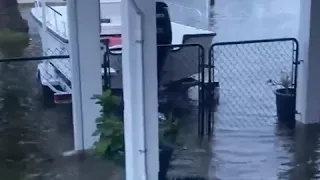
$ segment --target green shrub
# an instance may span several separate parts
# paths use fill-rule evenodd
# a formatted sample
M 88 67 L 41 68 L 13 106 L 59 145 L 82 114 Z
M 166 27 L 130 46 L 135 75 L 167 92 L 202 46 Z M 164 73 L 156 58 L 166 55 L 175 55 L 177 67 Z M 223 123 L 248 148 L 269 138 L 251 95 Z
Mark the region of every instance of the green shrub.
M 23 52 L 26 47 L 28 47 L 30 39 L 28 33 L 19 32 L 15 32 L 8 29 L 4 29 L 0 31 L 0 49 L 5 56 L 10 56 L 8 57 L 14 56 L 18 56 L 22 55 Z
M 96 123 L 97 129 L 93 136 L 99 136 L 99 140 L 95 144 L 95 151 L 99 156 L 108 158 L 109 159 L 117 160 L 124 157 L 125 144 L 124 141 L 124 131 L 123 110 L 122 101 L 119 97 L 112 95 L 111 91 L 106 91 L 100 96 L 96 96 L 92 97 L 98 101 L 95 103 L 102 105 L 101 116 L 96 119 Z M 171 118 L 164 121 L 159 121 L 159 145 L 160 147 L 172 145 L 175 139 L 179 127 L 178 120 L 173 120 L 173 117 L 168 117 Z

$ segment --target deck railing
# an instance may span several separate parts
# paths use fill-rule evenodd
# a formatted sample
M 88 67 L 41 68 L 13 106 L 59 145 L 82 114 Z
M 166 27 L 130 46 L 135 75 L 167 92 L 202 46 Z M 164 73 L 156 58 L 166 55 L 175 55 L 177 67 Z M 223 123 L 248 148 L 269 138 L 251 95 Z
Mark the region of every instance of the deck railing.
M 54 31 L 66 37 L 67 35 L 67 29 L 65 20 L 62 14 L 56 10 L 52 7 L 48 5 L 46 5 L 46 9 L 47 7 L 48 11 L 46 11 L 47 20 L 47 24 L 48 24 L 52 27 Z M 52 21 L 53 18 L 53 23 Z
M 46 22 L 47 26 L 49 25 L 52 30 L 56 32 L 65 37 L 67 36 L 67 28 L 65 20 L 62 14 L 49 5 L 46 4 L 45 10 L 46 16 Z M 35 0 L 34 3 L 34 4 L 38 11 L 42 11 L 42 4 L 39 0 Z M 42 12 L 40 12 L 40 17 L 42 17 Z M 52 21 L 53 19 L 53 23 Z
M 166 2 L 169 7 L 169 11 L 172 21 L 177 23 L 195 27 L 200 28 L 202 27 L 203 14 L 197 9 L 170 2 Z M 47 25 L 49 25 L 52 30 L 56 32 L 65 37 L 67 36 L 67 24 L 64 16 L 53 7 L 49 5 L 46 5 L 46 21 Z M 39 10 L 41 9 L 41 5 L 42 4 L 37 1 L 35 1 L 35 6 L 39 8 Z M 101 23 L 107 23 L 103 21 L 107 19 L 104 19 L 103 18 Z

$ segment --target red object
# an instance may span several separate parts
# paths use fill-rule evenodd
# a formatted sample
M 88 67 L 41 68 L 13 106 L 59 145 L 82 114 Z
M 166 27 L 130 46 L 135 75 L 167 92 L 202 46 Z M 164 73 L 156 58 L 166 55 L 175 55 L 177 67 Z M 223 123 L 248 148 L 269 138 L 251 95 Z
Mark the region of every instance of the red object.
M 109 39 L 109 47 L 116 46 L 117 45 L 121 45 L 122 43 L 122 38 L 120 37 L 109 37 L 106 39 Z
M 56 104 L 58 104 L 71 103 L 72 101 L 72 95 L 70 94 L 57 94 L 54 96 L 54 100 Z

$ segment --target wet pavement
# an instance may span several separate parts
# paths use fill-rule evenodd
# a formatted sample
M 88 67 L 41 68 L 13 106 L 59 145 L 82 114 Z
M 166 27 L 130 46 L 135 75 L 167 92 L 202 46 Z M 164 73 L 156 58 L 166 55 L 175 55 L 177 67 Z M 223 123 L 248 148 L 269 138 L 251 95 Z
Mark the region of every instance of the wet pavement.
M 222 51 L 232 59 L 221 55 L 220 67 L 221 95 L 221 102 L 217 110 L 214 127 L 214 132 L 211 144 L 212 153 L 211 164 L 209 168 L 210 180 L 271 180 L 275 179 L 284 180 L 305 180 L 320 179 L 320 140 L 320 127 L 316 126 L 304 128 L 299 127 L 293 132 L 277 124 L 275 116 L 274 98 L 271 90 L 262 83 L 269 78 L 278 77 L 279 70 L 287 70 L 292 66 L 289 57 L 291 49 L 289 45 L 279 45 L 258 46 L 264 50 L 268 47 L 274 51 L 278 48 L 284 50 L 270 56 L 264 55 L 264 64 L 260 68 L 264 68 L 264 73 L 247 68 L 234 70 L 241 63 L 242 67 L 248 60 L 252 66 L 257 66 L 258 58 L 250 53 L 252 59 L 243 57 L 253 47 L 246 47 L 240 50 L 233 47 L 228 47 Z M 86 164 L 80 159 L 67 159 L 59 157 L 62 152 L 72 149 L 72 124 L 70 107 L 57 107 L 49 110 L 41 107 L 37 100 L 36 80 L 28 77 L 34 77 L 36 64 L 26 65 L 17 63 L 6 68 L 8 74 L 1 70 L 1 136 L 0 145 L 1 157 L 0 172 L 4 180 L 33 179 L 67 179 L 74 180 L 91 178 L 84 175 L 93 173 L 97 175 L 96 180 L 108 179 L 119 170 L 111 165 L 92 158 L 86 158 Z M 213 17 L 210 21 L 212 30 L 218 34 L 214 42 L 272 38 L 297 37 L 299 4 L 299 0 L 216 0 L 216 4 L 212 11 Z M 36 27 L 31 24 L 31 34 L 33 42 L 27 53 L 36 55 L 40 54 L 39 47 L 40 45 Z M 178 0 L 169 1 L 185 6 L 197 8 L 204 13 L 204 4 L 191 0 L 182 1 Z M 264 81 L 255 81 L 251 78 L 245 82 L 234 77 L 246 76 L 250 73 L 257 73 L 250 76 L 263 75 Z M 232 78 L 221 74 L 223 70 L 232 70 Z M 266 62 L 265 57 L 272 59 L 282 58 L 282 61 Z M 237 88 L 241 85 L 242 95 L 229 87 Z M 256 107 L 257 102 L 265 102 L 264 110 L 261 110 L 262 106 Z M 24 16 L 28 18 L 28 9 L 24 9 Z M 188 21 L 187 17 L 181 18 L 175 17 L 182 21 Z M 231 56 L 235 50 L 239 50 L 236 56 Z M 270 68 L 275 72 L 269 73 Z M 61 166 L 61 164 L 68 164 L 68 166 Z M 112 171 L 105 171 L 105 169 L 112 169 Z M 268 70 L 267 65 L 271 65 Z

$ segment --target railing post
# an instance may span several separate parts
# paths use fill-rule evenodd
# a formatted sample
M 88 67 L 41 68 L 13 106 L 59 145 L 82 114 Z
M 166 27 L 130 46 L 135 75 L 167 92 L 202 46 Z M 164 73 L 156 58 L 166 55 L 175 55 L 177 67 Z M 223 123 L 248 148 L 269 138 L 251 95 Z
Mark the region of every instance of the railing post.
M 46 8 L 46 0 L 42 0 L 41 2 L 42 18 L 42 25 L 41 32 L 42 46 L 42 50 L 43 52 L 47 51 L 48 47 L 47 36 L 47 25 Z
M 66 36 L 66 31 L 67 31 L 65 22 L 63 20 L 63 28 L 64 30 L 63 35 Z
M 54 11 L 54 16 L 55 26 L 55 30 L 58 31 L 59 31 L 58 25 L 57 24 L 57 20 L 56 13 Z

